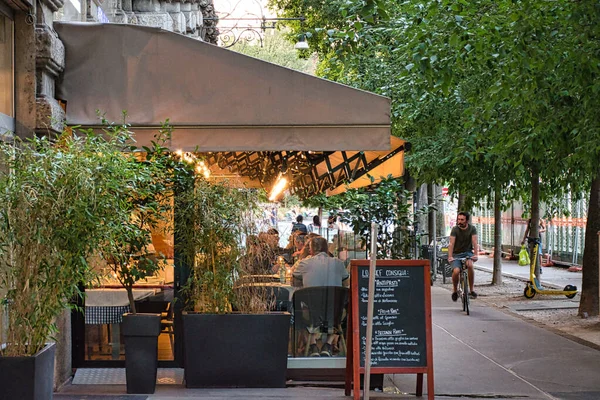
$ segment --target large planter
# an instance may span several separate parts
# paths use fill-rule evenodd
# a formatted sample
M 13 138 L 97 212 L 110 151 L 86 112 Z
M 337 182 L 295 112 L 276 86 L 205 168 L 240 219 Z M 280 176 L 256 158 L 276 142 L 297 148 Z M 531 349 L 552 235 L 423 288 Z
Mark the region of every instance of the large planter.
M 13 357 L 0 357 L 0 398 L 26 400 L 51 400 L 53 396 L 55 343 L 49 343 L 41 350 L 33 356 Z
M 161 329 L 161 314 L 125 314 L 123 318 L 122 329 L 125 344 L 126 372 L 127 393 L 134 394 L 151 394 L 155 392 L 158 362 L 158 339 Z
M 290 313 L 273 313 L 252 315 L 246 314 L 226 314 L 222 315 L 193 313 L 184 313 L 183 318 L 185 360 L 184 358 L 186 388 L 215 387 L 234 387 L 279 388 L 285 387 L 286 378 L 290 317 Z

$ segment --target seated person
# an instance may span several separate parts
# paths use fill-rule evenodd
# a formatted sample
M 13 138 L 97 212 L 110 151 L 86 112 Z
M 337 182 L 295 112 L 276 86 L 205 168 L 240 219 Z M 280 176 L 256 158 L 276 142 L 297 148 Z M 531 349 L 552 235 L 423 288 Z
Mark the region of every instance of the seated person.
M 329 256 L 328 251 L 327 240 L 322 237 L 315 237 L 310 240 L 308 245 L 310 250 L 311 257 L 301 260 L 293 273 L 294 278 L 302 282 L 302 287 L 321 286 L 342 286 L 348 282 L 349 274 L 345 267 L 344 262 L 337 258 Z M 309 348 L 309 354 L 312 356 L 331 356 L 332 345 L 337 335 L 333 334 L 329 334 L 326 341 L 319 350 L 316 342 L 317 338 L 317 334 L 311 333 L 308 340 Z
M 299 260 L 303 253 L 303 249 L 307 246 L 305 246 L 306 242 L 306 235 L 299 233 L 301 234 L 294 235 L 293 239 L 294 241 L 294 251 L 292 254 L 292 260 Z
M 263 242 L 255 235 L 251 235 L 247 237 L 246 244 L 246 254 L 240 258 L 240 266 L 243 272 L 254 275 L 265 274 L 270 274 L 273 260 L 273 256 L 267 244 Z

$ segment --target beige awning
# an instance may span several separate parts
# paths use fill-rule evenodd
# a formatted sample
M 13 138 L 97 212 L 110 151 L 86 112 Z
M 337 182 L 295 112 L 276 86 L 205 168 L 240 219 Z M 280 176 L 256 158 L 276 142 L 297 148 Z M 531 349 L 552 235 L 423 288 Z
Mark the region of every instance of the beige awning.
M 108 120 L 120 122 L 122 110 L 126 110 L 139 146 L 148 144 L 162 122 L 168 119 L 174 128 L 170 149 L 176 150 L 208 152 L 239 151 L 289 151 L 390 150 L 390 99 L 318 78 L 243 55 L 181 35 L 156 28 L 131 25 L 76 23 L 55 23 L 55 28 L 65 46 L 65 68 L 62 81 L 57 84 L 57 97 L 66 101 L 67 124 L 100 127 L 96 110 L 103 112 Z

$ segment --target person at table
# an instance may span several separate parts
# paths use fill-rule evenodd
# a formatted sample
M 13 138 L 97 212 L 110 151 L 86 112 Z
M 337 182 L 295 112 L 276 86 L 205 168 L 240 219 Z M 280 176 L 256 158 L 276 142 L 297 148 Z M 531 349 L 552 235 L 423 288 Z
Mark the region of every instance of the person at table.
M 309 241 L 309 245 L 311 257 L 305 259 L 299 262 L 297 267 L 293 274 L 294 278 L 302 282 L 302 287 L 323 286 L 343 286 L 348 283 L 349 274 L 343 261 L 328 254 L 327 240 L 322 237 L 314 237 Z M 310 356 L 323 356 L 327 357 L 331 356 L 332 346 L 337 337 L 335 334 L 328 334 L 326 341 L 319 350 L 316 342 L 319 334 L 311 333 L 308 338 L 309 352 Z
M 293 239 L 294 243 L 294 251 L 292 254 L 292 260 L 294 261 L 298 260 L 301 256 L 303 252 L 303 250 L 306 246 L 306 239 L 307 235 L 303 234 L 299 231 L 296 231 L 301 233 L 294 235 Z
M 295 278 L 301 281 L 303 287 L 322 286 L 343 286 L 343 283 L 350 277 L 343 261 L 338 258 L 329 255 L 327 241 L 324 237 L 317 236 L 309 240 L 309 249 L 310 257 L 300 261 L 296 269 L 293 274 Z
M 256 275 L 261 274 L 270 274 L 273 260 L 273 257 L 267 243 L 263 243 L 256 235 L 251 235 L 247 237 L 246 244 L 246 253 L 240 259 L 240 266 L 245 273 Z

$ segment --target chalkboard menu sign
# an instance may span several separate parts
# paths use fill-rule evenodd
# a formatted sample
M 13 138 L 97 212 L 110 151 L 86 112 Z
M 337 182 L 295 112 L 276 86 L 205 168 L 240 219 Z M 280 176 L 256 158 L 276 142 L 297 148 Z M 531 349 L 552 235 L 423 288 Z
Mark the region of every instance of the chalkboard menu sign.
M 425 324 L 424 281 L 424 268 L 404 267 L 393 267 L 380 267 L 376 269 L 371 360 L 371 366 L 391 367 L 406 366 L 427 366 L 426 349 L 427 345 Z M 369 270 L 369 266 L 358 266 L 359 311 L 360 365 L 364 367 L 366 339 Z
M 387 373 L 391 374 L 404 373 L 417 374 L 417 396 L 422 396 L 423 374 L 427 374 L 427 393 L 429 399 L 433 399 L 433 365 L 431 323 L 430 273 L 428 260 L 377 260 L 375 271 L 375 289 L 373 297 L 373 315 L 370 372 L 374 374 Z M 348 326 L 348 350 L 346 376 L 346 395 L 350 395 L 350 384 L 354 383 L 354 398 L 358 399 L 360 395 L 360 374 L 365 374 L 365 361 L 369 280 L 369 260 L 351 260 L 351 297 Z

